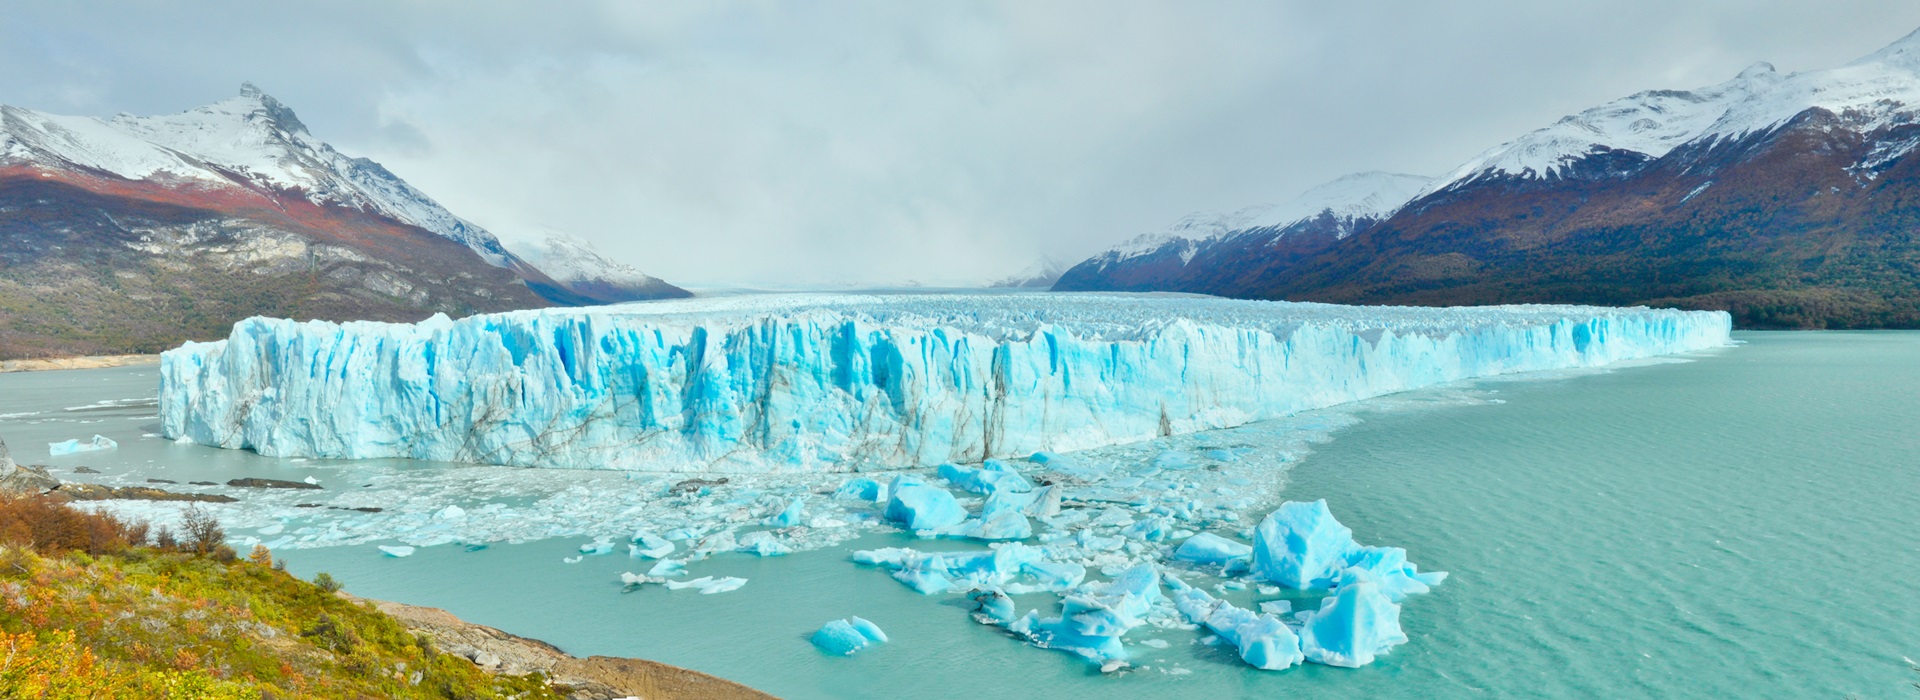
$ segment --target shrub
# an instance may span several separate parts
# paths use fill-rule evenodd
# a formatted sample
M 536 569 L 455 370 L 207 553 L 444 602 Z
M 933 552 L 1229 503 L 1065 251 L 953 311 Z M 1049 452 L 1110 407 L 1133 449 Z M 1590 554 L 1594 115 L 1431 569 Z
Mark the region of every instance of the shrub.
M 333 577 L 328 572 L 318 572 L 313 579 L 314 584 L 323 591 L 330 594 L 337 592 L 342 589 L 342 584 Z
M 225 543 L 225 532 L 216 518 L 195 503 L 182 510 L 182 528 L 184 532 L 184 544 L 192 551 L 202 554 L 212 554 Z

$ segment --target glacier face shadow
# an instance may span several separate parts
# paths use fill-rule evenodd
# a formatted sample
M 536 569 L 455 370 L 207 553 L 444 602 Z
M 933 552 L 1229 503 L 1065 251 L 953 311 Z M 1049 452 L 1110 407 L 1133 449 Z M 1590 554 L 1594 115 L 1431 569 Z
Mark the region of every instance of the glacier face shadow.
M 416 324 L 298 322 L 257 317 L 239 322 L 225 341 L 187 344 L 163 355 L 160 406 L 165 437 L 270 456 L 362 459 L 396 457 L 530 467 L 736 473 L 860 471 L 1076 450 L 1227 427 L 1436 384 L 1509 373 L 1590 366 L 1727 345 L 1732 322 L 1726 313 L 1540 305 L 1468 308 L 1362 307 L 1153 295 L 931 295 L 887 294 L 728 297 L 597 308 L 511 312 L 452 320 L 440 315 Z

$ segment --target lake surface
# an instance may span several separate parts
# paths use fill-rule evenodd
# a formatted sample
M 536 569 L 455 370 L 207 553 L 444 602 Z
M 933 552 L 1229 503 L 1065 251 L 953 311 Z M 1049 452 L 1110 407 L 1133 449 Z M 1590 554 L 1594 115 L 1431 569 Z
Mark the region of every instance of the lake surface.
M 878 546 L 965 547 L 885 533 L 786 557 L 721 556 L 701 563 L 699 574 L 745 576 L 742 590 L 711 596 L 649 588 L 623 594 L 616 576 L 647 564 L 616 555 L 562 564 L 581 541 L 567 538 L 484 548 L 426 547 L 407 559 L 384 558 L 368 545 L 280 551 L 297 573 L 332 572 L 358 594 L 446 608 L 463 617 L 555 643 L 575 653 L 639 656 L 708 671 L 788 697 L 1092 696 L 1105 697 L 1914 697 L 1920 676 L 1902 659 L 1920 652 L 1920 333 L 1741 333 L 1738 348 L 1610 372 L 1482 381 L 1343 408 L 1332 439 L 1274 478 L 1288 499 L 1325 498 L 1362 543 L 1403 546 L 1422 567 L 1453 572 L 1444 586 L 1407 602 L 1401 619 L 1411 640 L 1365 669 L 1302 667 L 1279 673 L 1250 670 L 1226 649 L 1198 644 L 1192 631 L 1141 629 L 1126 640 L 1165 639 L 1169 648 L 1146 653 L 1145 670 L 1103 675 L 1075 657 L 1030 647 L 969 620 L 957 596 L 921 596 L 876 570 L 850 564 L 848 552 Z M 0 375 L 0 432 L 24 461 L 93 465 L 122 479 L 264 476 L 342 481 L 342 470 L 376 467 L 290 462 L 139 437 L 154 430 L 151 406 L 133 402 L 60 412 L 106 400 L 151 397 L 153 368 Z M 821 623 L 850 615 L 873 619 L 893 642 L 853 658 L 826 658 L 805 641 Z M 123 442 L 116 452 L 38 460 L 43 441 L 88 436 L 96 431 Z M 1053 595 L 1021 598 L 1022 609 L 1049 606 Z M 448 469 L 399 461 L 378 469 Z

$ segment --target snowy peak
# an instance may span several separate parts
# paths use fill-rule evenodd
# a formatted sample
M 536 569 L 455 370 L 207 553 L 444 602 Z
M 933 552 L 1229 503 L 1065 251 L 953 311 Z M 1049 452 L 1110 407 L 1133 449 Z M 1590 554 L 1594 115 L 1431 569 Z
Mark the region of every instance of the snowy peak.
M 1284 228 L 1325 215 L 1346 223 L 1367 219 L 1384 219 L 1396 212 L 1425 187 L 1433 179 L 1425 176 L 1372 171 L 1347 175 L 1308 190 L 1289 202 L 1272 208 L 1250 222 L 1247 228 Z
M 505 243 L 508 250 L 564 287 L 565 291 L 592 303 L 613 303 L 637 300 L 688 296 L 685 291 L 647 274 L 628 264 L 606 257 L 582 239 L 556 231 L 546 230 L 524 239 L 508 239 Z M 556 301 L 571 302 L 576 300 L 555 298 L 554 290 L 543 290 L 536 284 L 536 290 Z
M 1052 286 L 1070 266 L 1050 256 L 1043 256 L 1018 272 L 987 285 L 993 288 L 1046 288 Z
M 369 159 L 347 157 L 311 135 L 293 110 L 248 82 L 238 96 L 175 114 L 152 116 L 119 115 L 111 119 L 54 115 L 13 107 L 0 107 L 0 166 L 21 165 L 57 169 L 74 169 L 126 179 L 247 190 L 274 198 L 292 195 L 317 205 L 345 207 L 381 216 L 460 242 L 495 266 L 509 266 L 511 261 L 492 234 L 453 215 L 429 197 Z
M 1487 151 L 1429 186 L 1421 196 L 1493 175 L 1542 180 L 1566 177 L 1570 167 L 1591 155 L 1620 150 L 1656 159 L 1683 145 L 1696 142 L 1710 143 L 1766 132 L 1811 109 L 1824 109 L 1845 117 L 1850 127 L 1865 132 L 1891 125 L 1920 122 L 1920 32 L 1916 32 L 1868 56 L 1836 68 L 1782 75 L 1766 62 L 1754 64 L 1726 82 L 1693 90 L 1652 90 L 1617 99 L 1579 113 Z

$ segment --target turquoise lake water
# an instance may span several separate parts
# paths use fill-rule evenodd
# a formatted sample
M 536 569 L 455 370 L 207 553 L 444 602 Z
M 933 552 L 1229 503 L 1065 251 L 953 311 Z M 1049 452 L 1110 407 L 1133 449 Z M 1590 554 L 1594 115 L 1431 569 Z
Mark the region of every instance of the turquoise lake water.
M 838 547 L 767 559 L 732 554 L 703 562 L 700 574 L 746 576 L 740 591 L 708 596 L 650 588 L 622 594 L 617 573 L 645 567 L 621 555 L 566 564 L 577 538 L 473 550 L 428 546 L 405 560 L 380 557 L 370 546 L 282 551 L 298 574 L 329 570 L 358 594 L 438 607 L 582 654 L 638 656 L 700 669 L 791 698 L 1002 697 L 1649 697 L 1912 698 L 1920 677 L 1903 659 L 1920 653 L 1920 333 L 1740 333 L 1741 346 L 1680 361 L 1544 379 L 1482 381 L 1346 410 L 1359 418 L 1283 475 L 1286 499 L 1324 498 L 1363 543 L 1402 546 L 1421 567 L 1453 572 L 1444 586 L 1407 602 L 1401 619 L 1411 640 L 1365 669 L 1302 667 L 1279 673 L 1250 670 L 1226 649 L 1193 643 L 1195 633 L 1141 629 L 1127 640 L 1162 638 L 1171 644 L 1144 671 L 1103 675 L 1072 656 L 1032 648 L 969 620 L 958 596 L 921 596 L 878 571 L 847 562 L 850 550 L 895 545 L 943 548 L 897 535 L 871 535 Z M 152 369 L 0 375 L 0 435 L 16 447 L 101 425 L 123 448 L 90 457 L 105 470 L 172 475 L 213 474 L 271 463 L 281 478 L 328 468 L 137 438 L 151 406 L 78 412 L 99 424 L 9 420 L 5 415 L 135 394 Z M 820 623 L 850 615 L 872 618 L 893 637 L 892 643 L 853 658 L 828 658 L 805 642 Z M 1022 609 L 1051 604 L 1052 595 L 1021 599 Z

